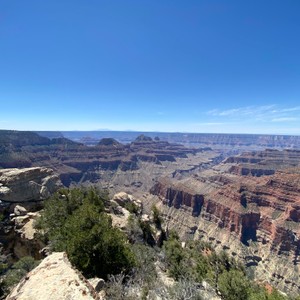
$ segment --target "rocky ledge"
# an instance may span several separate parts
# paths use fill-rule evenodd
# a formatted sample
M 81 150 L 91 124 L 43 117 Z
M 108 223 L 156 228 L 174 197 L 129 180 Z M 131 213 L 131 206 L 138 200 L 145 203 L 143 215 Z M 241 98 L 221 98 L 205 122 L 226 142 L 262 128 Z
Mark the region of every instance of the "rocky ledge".
M 68 299 L 85 300 L 100 299 L 97 293 L 90 283 L 73 268 L 67 258 L 66 254 L 62 252 L 57 252 L 50 255 L 43 260 L 40 265 L 26 275 L 21 282 L 17 285 L 6 299 L 7 300 L 35 300 L 48 299 L 55 300 Z
M 52 169 L 39 167 L 31 167 L 33 168 L 15 169 L 17 168 L 9 169 L 0 169 L 0 200 L 8 202 L 20 202 L 37 201 L 42 200 L 47 198 L 61 186 L 60 178 L 56 175 L 55 175 Z

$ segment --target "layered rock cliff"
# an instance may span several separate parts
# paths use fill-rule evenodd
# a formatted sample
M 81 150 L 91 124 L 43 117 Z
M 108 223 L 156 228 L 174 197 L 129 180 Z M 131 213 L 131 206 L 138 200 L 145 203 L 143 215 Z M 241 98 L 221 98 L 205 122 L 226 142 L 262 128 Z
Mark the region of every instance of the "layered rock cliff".
M 1 144 L 1 138 L 0 143 L 2 150 L 0 153 L 0 168 L 25 167 L 31 167 L 35 166 L 52 168 L 59 176 L 64 185 L 68 186 L 74 184 L 88 182 L 96 183 L 99 182 L 109 184 L 115 179 L 117 173 L 119 174 L 127 172 L 132 174 L 139 171 L 144 167 L 144 163 L 162 167 L 160 173 L 164 172 L 163 168 L 171 163 L 175 164 L 173 170 L 176 170 L 176 164 L 179 159 L 187 159 L 191 156 L 208 153 L 208 156 L 215 156 L 219 155 L 215 153 L 211 155 L 210 149 L 201 149 L 187 148 L 182 145 L 176 144 L 171 144 L 165 141 L 155 140 L 148 137 L 139 137 L 131 143 L 124 145 L 111 138 L 104 138 L 96 146 L 86 146 L 69 140 L 64 138 L 57 138 L 49 139 L 44 137 L 40 137 L 34 133 L 5 131 L 5 143 Z M 135 185 L 135 181 L 139 185 L 145 182 L 134 179 L 129 183 Z
M 169 177 L 162 178 L 151 188 L 151 193 L 159 197 L 167 222 L 174 227 L 178 225 L 182 235 L 206 239 L 214 243 L 218 249 L 227 249 L 232 255 L 237 255 L 244 260 L 249 268 L 249 272 L 257 278 L 275 285 L 282 290 L 296 294 L 300 292 L 300 284 L 298 267 L 300 263 L 300 222 L 300 151 L 268 151 L 248 153 L 227 159 L 221 164 L 210 169 L 181 180 L 175 180 Z

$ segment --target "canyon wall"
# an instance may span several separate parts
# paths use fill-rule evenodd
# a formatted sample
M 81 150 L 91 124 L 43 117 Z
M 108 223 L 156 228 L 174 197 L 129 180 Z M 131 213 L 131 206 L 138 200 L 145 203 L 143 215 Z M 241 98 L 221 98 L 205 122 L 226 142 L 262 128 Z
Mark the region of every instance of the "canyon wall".
M 151 194 L 157 197 L 151 200 L 159 204 L 166 220 L 171 227 L 178 228 L 182 236 L 195 239 L 202 238 L 214 243 L 216 247 L 227 251 L 231 254 L 244 260 L 250 273 L 258 279 L 272 284 L 284 291 L 296 294 L 300 292 L 299 267 L 300 259 L 299 255 L 300 251 L 300 151 L 268 151 L 246 153 L 242 155 L 226 159 L 223 163 L 201 173 L 179 180 L 168 177 L 161 178 L 151 189 Z M 176 218 L 180 226 L 176 227 Z M 180 221 L 183 217 L 184 221 Z

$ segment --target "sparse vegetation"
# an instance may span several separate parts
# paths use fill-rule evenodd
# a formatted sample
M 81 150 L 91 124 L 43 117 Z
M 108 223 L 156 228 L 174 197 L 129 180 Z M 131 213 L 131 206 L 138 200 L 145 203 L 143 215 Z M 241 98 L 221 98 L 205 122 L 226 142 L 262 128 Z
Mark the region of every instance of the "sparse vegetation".
M 41 238 L 50 245 L 51 249 L 57 251 L 66 251 L 72 264 L 87 277 L 100 277 L 106 279 L 106 291 L 107 299 L 113 300 L 122 299 L 128 300 L 135 299 L 154 299 L 158 296 L 165 300 L 172 299 L 202 299 L 203 282 L 209 285 L 212 293 L 219 294 L 225 300 L 287 300 L 287 298 L 275 290 L 269 292 L 263 287 L 248 279 L 243 266 L 223 252 L 217 253 L 208 243 L 200 241 L 189 241 L 183 244 L 176 232 L 171 230 L 161 249 L 155 245 L 153 237 L 155 229 L 162 230 L 162 217 L 156 206 L 151 207 L 152 221 L 146 219 L 142 220 L 140 215 L 135 213 L 135 209 L 131 209 L 131 213 L 125 233 L 113 227 L 111 217 L 105 213 L 110 203 L 107 193 L 91 188 L 74 188 L 72 189 L 62 189 L 45 202 L 45 206 L 40 218 L 35 224 Z M 23 258 L 9 269 L 3 264 L 2 271 L 5 275 L 1 283 L 2 292 L 6 294 L 10 287 L 18 282 L 37 263 L 31 258 Z M 165 285 L 159 273 L 160 271 L 176 280 L 173 285 Z
M 82 189 L 69 189 L 62 190 L 45 203 L 45 208 L 39 221 L 36 226 L 44 238 L 49 241 L 52 249 L 58 251 L 66 251 L 70 260 L 85 276 L 89 277 L 96 276 L 106 278 L 110 274 L 117 274 L 123 272 L 128 272 L 135 264 L 134 255 L 129 245 L 127 244 L 125 234 L 116 228 L 112 227 L 111 219 L 104 211 L 104 204 L 107 199 L 107 195 L 99 192 L 92 188 L 86 190 Z
M 1 275 L 3 272 L 3 275 L 0 282 L 0 297 L 5 296 L 13 286 L 17 284 L 25 275 L 39 264 L 39 261 L 33 260 L 35 259 L 29 256 L 25 256 L 15 263 L 9 268 L 8 269 L 8 265 L 1 265 L 1 271 L 0 269 Z
M 153 205 L 151 210 L 153 215 L 153 221 L 157 228 L 161 228 L 162 223 L 162 219 L 160 215 L 160 213 L 158 209 L 155 205 Z
M 124 208 L 128 210 L 130 213 L 134 214 L 138 214 L 139 210 L 139 208 L 135 203 L 131 202 L 126 202 L 124 206 Z

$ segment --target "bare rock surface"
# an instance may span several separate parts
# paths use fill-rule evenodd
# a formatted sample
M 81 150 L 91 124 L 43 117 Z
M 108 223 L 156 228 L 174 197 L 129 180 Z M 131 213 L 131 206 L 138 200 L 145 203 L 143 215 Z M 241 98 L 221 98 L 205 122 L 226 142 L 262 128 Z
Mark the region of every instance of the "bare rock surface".
M 73 300 L 77 300 L 100 299 L 90 283 L 75 270 L 72 267 L 65 253 L 61 252 L 57 252 L 52 254 L 43 260 L 40 265 L 30 272 L 27 275 L 13 290 L 10 295 L 5 299 L 10 300 L 60 300 L 64 299 Z
M 142 211 L 142 202 L 138 199 L 137 199 L 131 195 L 124 192 L 120 192 L 116 194 L 115 194 L 112 200 L 116 202 L 121 206 L 123 207 L 129 204 L 134 204 L 139 213 L 143 212 Z
M 58 189 L 62 185 L 57 175 L 55 175 L 52 169 L 40 167 L 34 167 L 30 168 L 16 169 L 17 168 L 9 169 L 0 169 L 0 200 L 10 202 L 18 202 L 37 201 L 42 200 L 48 197 Z

